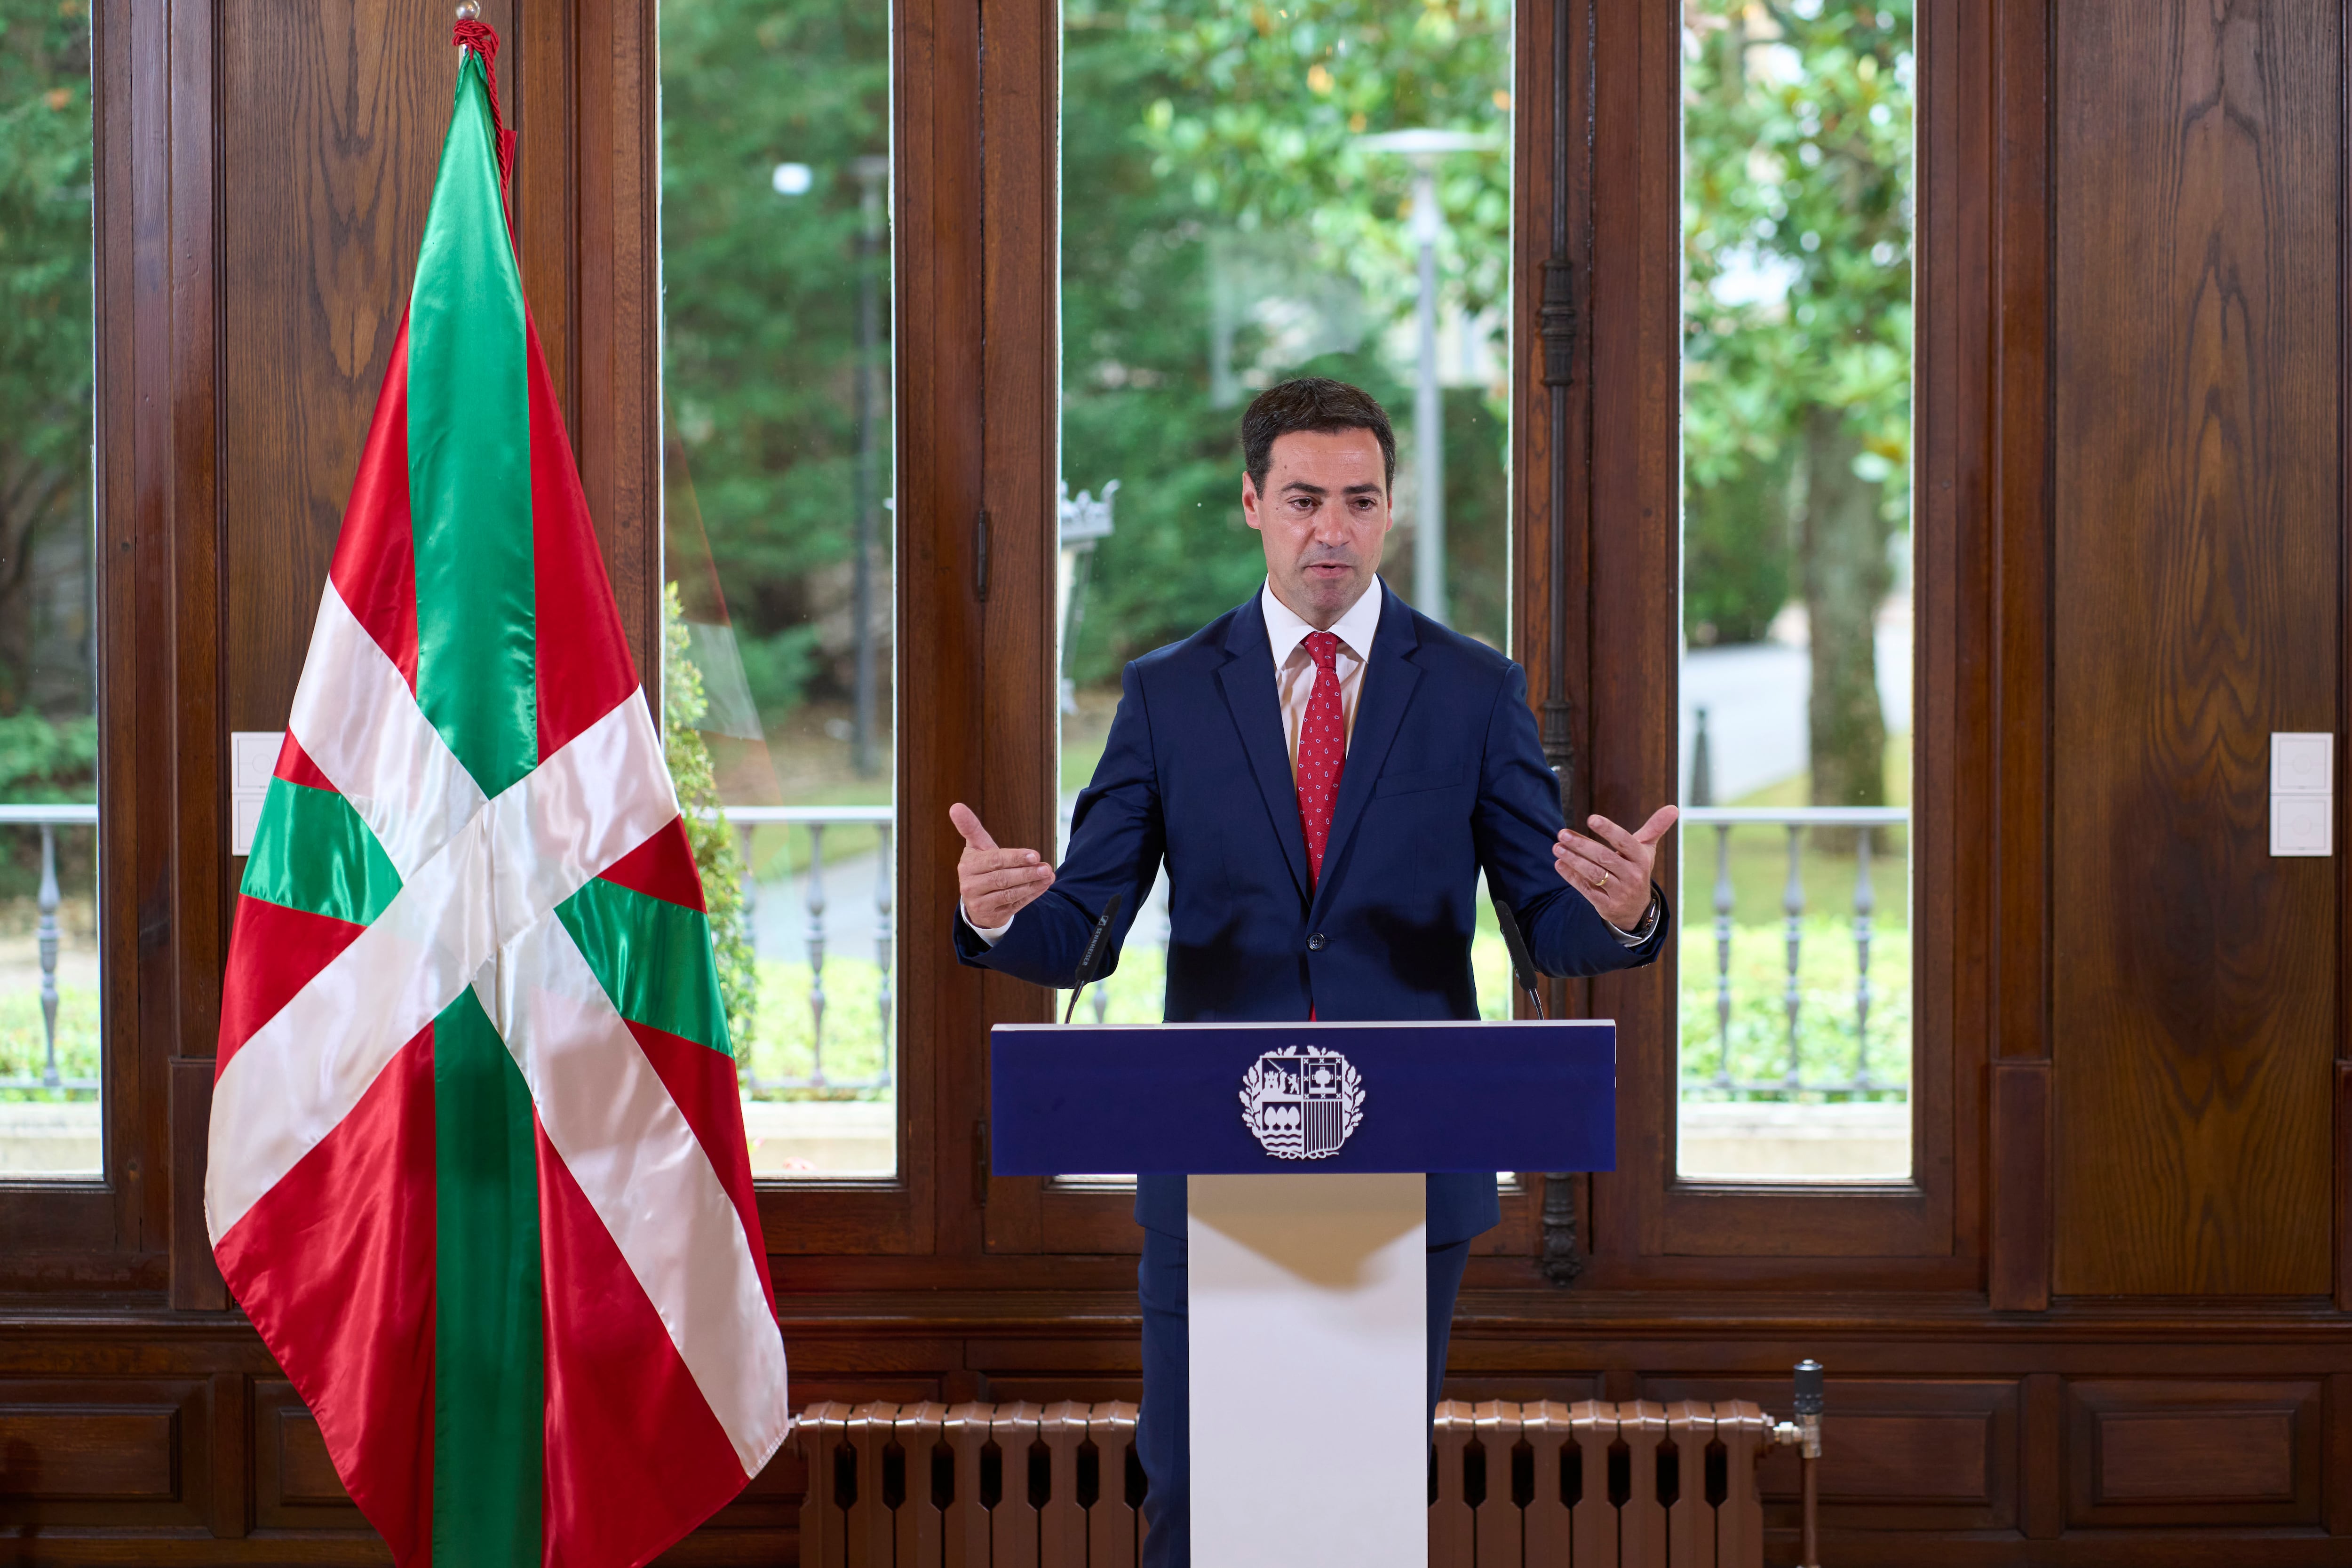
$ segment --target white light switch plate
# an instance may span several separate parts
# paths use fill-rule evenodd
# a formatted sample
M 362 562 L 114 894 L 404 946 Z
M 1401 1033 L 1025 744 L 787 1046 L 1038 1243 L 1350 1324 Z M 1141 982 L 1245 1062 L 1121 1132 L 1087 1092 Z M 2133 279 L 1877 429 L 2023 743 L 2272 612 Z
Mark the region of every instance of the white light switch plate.
M 2271 793 L 2275 795 L 2331 795 L 2335 745 L 2332 732 L 2289 732 L 2280 731 L 2271 734 Z
M 282 731 L 234 731 L 230 733 L 232 856 L 249 855 L 274 768 L 285 737 Z
M 2274 857 L 2331 857 L 2334 807 L 2332 795 L 2273 795 L 2271 805 L 2271 854 Z

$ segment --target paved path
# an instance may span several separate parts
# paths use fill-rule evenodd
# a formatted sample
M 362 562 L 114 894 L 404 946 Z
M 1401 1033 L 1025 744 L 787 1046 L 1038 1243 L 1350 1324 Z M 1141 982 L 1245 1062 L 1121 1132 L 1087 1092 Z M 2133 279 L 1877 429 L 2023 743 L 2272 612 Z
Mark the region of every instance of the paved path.
M 1687 798 L 1689 760 L 1698 707 L 1707 709 L 1715 803 L 1720 805 L 1806 772 L 1809 744 L 1810 650 L 1774 642 L 1689 651 L 1683 662 L 1679 721 L 1683 792 Z M 1912 638 L 1908 615 L 1882 621 L 1877 633 L 1876 662 L 1882 708 L 1890 734 L 1907 731 L 1910 726 Z

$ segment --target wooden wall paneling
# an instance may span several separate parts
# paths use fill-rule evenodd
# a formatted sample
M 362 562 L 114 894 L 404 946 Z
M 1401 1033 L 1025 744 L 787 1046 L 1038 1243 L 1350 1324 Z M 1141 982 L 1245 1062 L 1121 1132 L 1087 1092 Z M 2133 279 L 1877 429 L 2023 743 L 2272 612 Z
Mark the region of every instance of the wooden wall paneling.
M 2170 1524 L 2321 1525 L 2322 1394 L 2317 1381 L 2078 1380 L 2068 1384 L 2068 1525 L 2079 1529 Z
M 580 120 L 578 7 L 570 0 L 504 0 L 513 26 L 501 29 L 500 80 L 507 125 L 516 133 L 509 200 L 525 294 L 567 427 L 577 436 L 581 426 L 578 320 L 581 281 L 573 264 L 574 239 L 583 220 L 580 186 L 580 144 L 573 129 Z
M 221 431 L 215 273 L 216 218 L 215 15 L 211 5 L 177 4 L 171 9 L 170 48 L 172 226 L 170 368 L 173 480 L 170 516 L 173 703 L 160 728 L 170 735 L 173 841 L 171 900 L 175 948 L 169 1033 L 142 1042 L 148 1084 L 163 1089 L 171 1061 L 210 1058 L 214 1053 L 227 932 L 226 742 L 222 695 L 222 519 L 216 462 Z M 200 1206 L 173 1202 L 173 1303 L 192 1309 L 225 1306 L 202 1235 Z M 185 1184 L 202 1184 L 205 1139 L 174 1117 L 168 1155 L 175 1201 Z
M 2339 1057 L 2334 1063 L 2333 1129 L 2334 1132 L 2334 1223 L 2331 1233 L 2334 1253 L 2334 1301 L 2339 1310 L 2352 1310 L 2352 1236 L 2347 1236 L 2347 1227 L 2352 1227 L 2352 1061 Z
M 1576 789 L 1589 744 L 1589 668 L 1582 564 L 1589 556 L 1592 314 L 1591 141 L 1593 96 L 1591 0 L 1524 0 L 1516 7 L 1513 95 L 1513 247 L 1510 571 L 1511 621 L 1507 651 L 1527 671 L 1528 701 L 1541 728 L 1544 705 L 1557 695 L 1570 702 L 1573 752 L 1567 772 Z M 1542 326 L 1545 267 L 1556 247 L 1571 266 L 1570 289 L 1579 314 L 1564 406 L 1564 443 L 1554 450 Z M 1548 1183 L 1533 1173 L 1505 1194 L 1497 1251 L 1538 1258 L 1544 1244 L 1540 1217 Z M 1561 680 L 1553 691 L 1551 562 L 1555 537 L 1563 558 L 1577 564 L 1561 595 Z M 1550 1016 L 1589 1016 L 1590 986 L 1580 981 L 1546 980 L 1545 1009 Z M 1579 1209 L 1576 1247 L 1589 1251 L 1591 1227 L 1591 1179 L 1579 1173 L 1566 1184 Z M 1568 464 L 1559 516 L 1552 515 L 1554 462 Z M 1555 134 L 1564 130 L 1568 152 L 1564 169 L 1555 170 Z M 1514 1016 L 1534 1016 L 1524 995 L 1513 994 Z
M 1514 283 L 1511 569 L 1513 614 L 1509 651 L 1528 673 L 1529 700 L 1540 726 L 1543 705 L 1558 694 L 1570 703 L 1572 757 L 1567 773 L 1576 800 L 1590 798 L 1585 769 L 1591 746 L 1588 582 L 1591 505 L 1591 400 L 1596 289 L 1591 159 L 1597 98 L 1593 64 L 1594 0 L 1523 0 L 1517 7 L 1514 92 Z M 1566 440 L 1560 453 L 1554 453 L 1541 328 L 1544 264 L 1553 254 L 1555 239 L 1570 264 L 1578 321 L 1565 404 Z M 1550 567 L 1555 537 L 1570 568 L 1562 605 L 1564 656 L 1559 693 L 1552 690 Z M 1580 980 L 1546 982 L 1546 1007 L 1552 1016 L 1590 1016 L 1590 986 Z M 1565 54 L 1568 166 L 1556 174 L 1554 141 L 1560 99 L 1554 86 Z M 1563 508 L 1553 517 L 1550 479 L 1555 458 L 1569 465 Z M 1575 1184 L 1589 1211 L 1591 1183 L 1580 1176 Z
M 1979 1288 L 1982 1038 L 1956 1039 L 1963 972 L 1953 965 L 1965 889 L 1955 885 L 1969 798 L 1959 793 L 1964 696 L 1935 689 L 1983 677 L 1981 662 L 1962 660 L 1960 506 L 1931 500 L 1921 509 L 1920 562 L 1933 574 L 1921 587 L 1921 752 L 1952 765 L 1937 779 L 1924 767 L 1913 900 L 1922 935 L 1914 1081 L 1915 1180 L 1832 1188 L 1683 1183 L 1675 1175 L 1675 1056 L 1673 961 L 1592 983 L 1594 1009 L 1621 1025 L 1620 1155 L 1616 1173 L 1596 1178 L 1596 1287 L 1647 1285 L 1736 1286 L 1794 1277 L 1936 1289 Z M 1680 38 L 1674 12 L 1617 0 L 1597 0 L 1591 451 L 1591 642 L 1595 808 L 1622 815 L 1674 790 L 1677 774 L 1671 704 L 1657 700 L 1674 683 L 1680 477 Z M 1926 12 L 1933 48 L 1921 53 L 1921 160 L 1958 194 L 1922 203 L 1920 255 L 1949 255 L 1948 264 L 1921 263 L 1922 354 L 1937 353 L 1944 321 L 1969 320 L 1986 235 L 1979 207 L 1994 176 L 1983 101 L 1990 25 L 1981 11 Z M 1983 486 L 1983 444 L 1968 445 L 1990 399 L 1985 354 L 1953 330 L 1944 361 L 1923 362 L 1919 380 L 1922 485 Z
M 2064 1388 L 2063 1379 L 2052 1373 L 2038 1373 L 2022 1379 L 2023 1408 L 2021 1440 L 2021 1530 L 2028 1539 L 2041 1541 L 2055 1540 L 2064 1529 L 2065 1474 Z
M 1824 1528 L 1910 1532 L 2014 1530 L 2020 1521 L 2020 1385 L 2010 1379 L 1922 1379 L 1832 1376 L 1828 1382 L 1821 1487 Z M 1790 1419 L 1790 1394 L 1788 1380 L 1679 1374 L 1643 1376 L 1642 1396 L 1671 1404 L 1687 1398 L 1753 1400 L 1778 1420 Z M 1769 1449 L 1759 1469 L 1759 1489 L 1778 1517 L 1799 1497 L 1799 1466 L 1793 1449 Z
M 209 1386 L 200 1380 L 160 1378 L 53 1377 L 0 1380 L 0 1532 L 25 1537 L 55 1527 L 111 1525 L 187 1531 L 210 1521 L 213 1477 L 207 1414 Z
M 976 591 L 976 531 L 982 505 L 982 238 L 979 8 L 941 0 L 908 0 L 894 11 L 896 191 L 894 328 L 898 454 L 898 693 L 894 710 L 905 718 L 898 740 L 900 956 L 901 1161 L 913 1208 L 888 1247 L 958 1253 L 981 1251 L 984 1181 L 976 1174 L 973 1130 L 986 1112 L 980 1041 L 985 1030 L 981 973 L 958 965 L 941 930 L 956 900 L 954 867 L 961 844 L 944 815 L 950 797 L 979 794 L 984 626 Z
M 1996 1054 L 2004 1058 L 2049 1056 L 2049 846 L 2052 439 L 2049 378 L 2051 363 L 2049 0 L 2001 0 L 1994 14 L 1997 50 L 1993 133 L 1998 139 L 1991 285 L 1979 328 L 1991 342 L 1997 424 L 1991 434 L 1989 546 L 1992 573 L 1984 645 L 1995 661 L 1989 752 L 1998 798 L 1992 826 L 1995 930 L 1986 977 L 1993 1010 Z
M 250 1378 L 242 1372 L 215 1372 L 209 1380 L 206 1411 L 211 1463 L 210 1493 L 206 1500 L 212 1533 L 221 1539 L 244 1539 L 251 1529 L 252 1427 L 248 1400 Z
M 2047 1058 L 1998 1059 L 1991 1067 L 1990 1164 L 1994 1195 L 1988 1287 L 1990 1306 L 2001 1310 L 2042 1310 L 2050 1304 L 2050 1253 L 2051 1078 Z
M 1047 0 L 981 0 L 981 26 L 986 51 L 982 77 L 984 310 L 982 512 L 988 520 L 986 597 L 981 607 L 985 673 L 978 810 L 1001 843 L 1030 845 L 1051 858 L 1057 834 L 1058 681 L 1055 577 L 1059 568 L 1057 489 L 1059 442 L 1058 237 L 1059 7 Z M 1132 1198 L 1061 1187 L 1038 1178 L 989 1180 L 986 1241 L 991 1251 L 1087 1250 L 1123 1243 L 1139 1251 L 1139 1235 L 1122 1215 Z M 982 976 L 987 1022 L 1045 1022 L 1055 1017 L 1055 994 L 1004 975 Z M 986 1051 L 982 1032 L 948 1046 L 957 1055 Z
M 1582 607 L 1586 679 L 1575 815 L 1601 811 L 1622 819 L 1674 792 L 1676 777 L 1674 719 L 1658 694 L 1673 689 L 1676 633 L 1669 612 L 1637 608 L 1676 604 L 1679 502 L 1680 46 L 1678 12 L 1630 0 L 1593 0 L 1591 21 L 1593 141 L 1590 156 L 1591 263 L 1584 311 L 1591 337 L 1585 466 L 1590 521 L 1582 559 L 1570 562 Z M 1610 1264 L 1661 1250 L 1661 1216 L 1651 1194 L 1672 1175 L 1675 959 L 1671 948 L 1653 967 L 1590 983 L 1592 1014 L 1619 1020 L 1620 1098 L 1617 1171 L 1592 1178 L 1594 1286 L 1614 1279 Z M 1661 884 L 1675 887 L 1681 834 L 1661 845 Z
M 2331 1536 L 2352 1535 L 2352 1373 L 2332 1373 L 2326 1379 L 2323 1411 L 2325 1424 L 2322 1487 L 2325 1502 L 2325 1523 Z
M 658 137 L 659 93 L 655 0 L 606 0 L 575 9 L 577 89 L 572 124 L 577 228 L 572 255 L 577 303 L 572 331 L 577 361 L 575 453 L 633 655 L 641 673 L 660 670 L 662 606 Z M 646 675 L 649 698 L 659 691 L 658 674 Z
M 97 659 L 103 755 L 99 780 L 104 826 L 100 836 L 97 873 L 100 907 L 110 911 L 136 908 L 151 843 L 140 837 L 135 770 L 121 764 L 118 747 L 131 731 L 131 695 L 138 680 L 137 644 L 130 616 L 145 584 L 143 538 L 135 522 L 133 447 L 129 436 L 137 409 L 133 297 L 143 256 L 132 237 L 154 216 L 135 202 L 131 157 L 133 97 L 127 88 L 134 40 L 130 17 L 112 10 L 92 18 L 94 162 L 95 410 L 100 429 L 120 434 L 99 442 L 95 456 Z M 105 1043 L 100 1067 L 106 1175 L 96 1184 L 0 1185 L 0 1231 L 11 1243 L 0 1259 L 0 1288 L 63 1284 L 80 1288 L 163 1283 L 162 1258 L 139 1258 L 141 1232 L 161 1237 L 169 1184 L 149 1179 L 152 1163 L 142 1152 L 162 1146 L 152 1126 L 163 1107 L 142 1090 L 142 1060 L 135 1046 L 139 955 L 130 922 L 110 918 L 100 927 Z
M 317 1422 L 288 1382 L 281 1378 L 258 1378 L 250 1383 L 250 1429 L 253 1523 L 260 1531 L 337 1531 L 373 1535 L 362 1516 L 350 1499 L 333 1466 Z
M 1990 1298 L 1998 1309 L 2039 1310 L 2048 1305 L 2050 1268 L 2049 965 L 2050 573 L 2048 88 L 2049 0 L 2007 0 L 1994 12 L 1990 123 L 1997 175 L 1990 195 L 1990 285 L 1982 299 L 1993 393 L 1983 546 L 1968 556 L 1987 563 L 1983 612 L 1969 618 L 1971 634 L 1993 658 L 1979 751 L 1990 770 L 1985 832 L 1994 852 L 1962 858 L 1991 878 L 1985 898 L 1990 928 L 1962 939 L 1978 941 L 1992 1057 Z
M 2054 752 L 2053 955 L 2057 1153 L 2054 1287 L 2059 1292 L 2323 1293 L 2332 1289 L 2330 1082 L 2336 1018 L 2336 899 L 2326 863 L 2267 857 L 2268 731 L 2325 729 L 2340 710 L 2334 650 L 2339 632 L 2338 462 L 2338 8 L 2314 1 L 2222 12 L 2170 0 L 2137 7 L 2061 6 L 2055 39 L 2055 726 L 2076 742 Z

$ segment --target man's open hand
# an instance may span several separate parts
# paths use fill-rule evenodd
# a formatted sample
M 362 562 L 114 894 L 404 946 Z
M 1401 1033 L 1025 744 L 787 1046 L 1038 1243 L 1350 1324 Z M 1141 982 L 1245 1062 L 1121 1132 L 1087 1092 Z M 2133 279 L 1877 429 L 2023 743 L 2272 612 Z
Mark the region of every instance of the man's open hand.
M 960 895 L 967 920 L 974 928 L 990 929 L 1003 925 L 1052 885 L 1055 875 L 1034 850 L 1000 848 L 970 807 L 959 803 L 950 805 L 950 822 L 966 842 L 958 864 Z
M 1658 840 L 1672 827 L 1679 816 L 1675 806 L 1662 806 L 1638 830 L 1630 832 L 1598 814 L 1587 819 L 1596 837 L 1588 838 L 1563 828 L 1554 846 L 1555 863 L 1562 879 L 1577 889 L 1611 924 L 1624 931 L 1633 932 L 1646 915 L 1652 894 L 1652 875 Z

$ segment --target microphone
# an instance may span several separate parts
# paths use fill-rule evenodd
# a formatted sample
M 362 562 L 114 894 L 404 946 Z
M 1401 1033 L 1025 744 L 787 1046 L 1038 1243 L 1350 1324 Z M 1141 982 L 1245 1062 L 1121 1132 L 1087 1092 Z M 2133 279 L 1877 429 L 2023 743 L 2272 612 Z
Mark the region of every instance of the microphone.
M 1529 998 L 1538 1020 L 1546 1017 L 1536 971 L 1522 932 L 1508 904 L 1501 897 L 1493 897 L 1492 902 L 1511 961 L 1516 980 Z
M 1068 1024 L 1074 1016 L 1080 992 L 1094 979 L 1109 945 L 1110 931 L 1124 902 L 1124 889 L 1111 891 L 1101 914 L 1097 921 L 1080 961 L 1064 1023 Z

